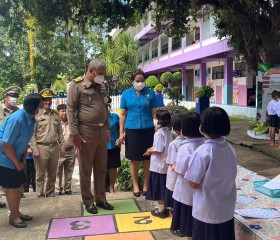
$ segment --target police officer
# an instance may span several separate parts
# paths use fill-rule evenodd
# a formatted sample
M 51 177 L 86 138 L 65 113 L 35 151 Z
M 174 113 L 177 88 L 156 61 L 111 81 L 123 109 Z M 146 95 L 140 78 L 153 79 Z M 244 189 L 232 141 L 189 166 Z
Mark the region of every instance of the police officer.
M 4 101 L 0 103 L 0 126 L 6 118 L 12 113 L 18 110 L 19 108 L 17 107 L 18 103 L 19 93 L 20 95 L 21 89 L 17 86 L 13 86 L 9 87 L 3 91 L 3 95 Z M 2 208 L 6 207 L 6 204 L 2 202 L 2 196 L 0 193 L 0 208 Z M 2 189 L 2 187 L 0 187 L 0 192 Z
M 94 199 L 97 206 L 107 210 L 112 210 L 115 208 L 106 201 L 105 188 L 104 189 L 107 167 L 107 144 L 110 137 L 110 128 L 107 105 L 108 100 L 106 90 L 104 84 L 104 77 L 106 70 L 106 64 L 100 60 L 94 59 L 89 63 L 87 71 L 83 76 L 79 77 L 72 81 L 69 87 L 67 95 L 67 112 L 70 129 L 73 139 L 74 145 L 78 151 L 79 168 L 82 199 L 87 211 L 92 214 L 98 213 L 96 206 L 94 204 Z M 92 170 L 94 175 L 94 192 L 95 200 L 91 191 L 91 178 Z
M 52 98 L 54 94 L 52 90 L 46 88 L 39 93 L 45 98 L 44 109 L 36 117 L 36 123 L 34 133 L 30 142 L 30 146 L 32 149 L 35 162 L 36 176 L 36 185 L 37 197 L 55 197 L 55 190 L 56 174 L 59 157 L 59 153 L 62 157 L 65 153 L 65 144 L 60 119 L 56 110 L 51 109 L 52 102 Z M 44 187 L 46 178 L 47 178 L 46 189 Z
M 60 118 L 64 137 L 66 145 L 65 150 L 65 155 L 60 157 L 59 160 L 57 171 L 56 189 L 58 190 L 58 194 L 60 195 L 62 194 L 62 190 L 64 190 L 64 193 L 68 195 L 72 195 L 73 193 L 71 189 L 71 186 L 72 176 L 74 168 L 76 156 L 74 147 L 73 143 L 73 139 L 70 133 L 69 126 L 67 118 L 66 110 L 66 106 L 65 104 L 61 104 L 57 106 L 57 110 Z M 64 171 L 64 184 L 62 184 L 62 179 L 63 173 Z

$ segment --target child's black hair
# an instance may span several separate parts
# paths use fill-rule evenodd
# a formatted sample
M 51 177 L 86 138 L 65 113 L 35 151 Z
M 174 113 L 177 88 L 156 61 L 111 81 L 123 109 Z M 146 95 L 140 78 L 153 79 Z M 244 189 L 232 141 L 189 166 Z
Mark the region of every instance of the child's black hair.
M 204 134 L 211 136 L 217 136 L 215 137 L 225 136 L 229 135 L 230 131 L 230 121 L 228 115 L 224 109 L 217 107 L 209 107 L 202 112 L 201 117 L 201 132 Z
M 57 111 L 63 110 L 67 108 L 66 104 L 59 104 L 57 107 Z
M 277 90 L 273 90 L 271 95 L 273 99 L 274 99 L 274 98 L 279 96 L 279 92 Z
M 199 127 L 201 123 L 200 116 L 198 113 L 194 112 L 189 112 L 185 114 L 184 114 L 182 118 L 182 135 L 188 137 L 202 137 L 202 135 L 199 130 Z
M 161 109 L 156 111 L 156 117 L 158 121 L 158 125 L 160 125 L 162 127 L 171 127 L 171 117 L 170 113 L 166 110 L 163 110 Z
M 177 113 L 179 114 L 174 115 L 171 119 L 171 125 L 174 131 L 181 131 L 182 127 L 182 122 L 183 114 Z

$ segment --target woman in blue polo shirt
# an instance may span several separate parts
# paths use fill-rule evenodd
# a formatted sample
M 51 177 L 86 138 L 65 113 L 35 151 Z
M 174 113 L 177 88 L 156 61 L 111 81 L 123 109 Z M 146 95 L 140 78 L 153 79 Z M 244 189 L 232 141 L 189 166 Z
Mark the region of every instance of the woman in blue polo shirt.
M 0 185 L 6 189 L 6 198 L 10 211 L 9 222 L 13 227 L 22 228 L 28 227 L 25 221 L 29 221 L 33 219 L 31 216 L 25 215 L 20 212 L 19 207 L 22 191 L 22 184 L 26 181 L 24 172 L 23 170 L 26 160 L 28 144 L 33 134 L 35 121 L 35 116 L 43 106 L 44 102 L 44 98 L 38 94 L 29 94 L 24 101 L 23 108 L 10 115 L 3 123 L 0 127 Z
M 147 191 L 149 180 L 149 176 L 150 156 L 142 156 L 153 143 L 154 129 L 153 117 L 156 111 L 157 103 L 155 94 L 153 90 L 145 87 L 145 73 L 139 69 L 132 74 L 131 79 L 133 86 L 122 93 L 121 103 L 120 126 L 120 140 L 122 143 L 125 139 L 125 157 L 131 161 L 131 165 L 130 165 L 133 182 L 133 193 L 135 197 L 140 197 L 140 188 L 138 182 L 139 161 L 143 161 L 144 173 L 144 184 L 142 193 L 145 197 Z

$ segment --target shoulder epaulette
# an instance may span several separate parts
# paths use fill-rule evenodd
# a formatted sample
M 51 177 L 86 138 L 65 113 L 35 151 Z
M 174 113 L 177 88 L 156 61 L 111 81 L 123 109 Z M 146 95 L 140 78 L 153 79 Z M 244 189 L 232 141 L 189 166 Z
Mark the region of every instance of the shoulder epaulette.
M 81 77 L 77 77 L 77 78 L 73 80 L 76 84 L 77 83 L 83 80 L 84 79 L 80 76 Z
M 58 111 L 54 109 L 51 110 L 56 114 L 59 115 Z

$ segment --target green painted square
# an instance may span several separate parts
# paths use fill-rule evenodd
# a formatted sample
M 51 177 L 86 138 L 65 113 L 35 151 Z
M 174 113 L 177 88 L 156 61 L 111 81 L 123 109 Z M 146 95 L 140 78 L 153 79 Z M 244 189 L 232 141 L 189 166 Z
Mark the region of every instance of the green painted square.
M 98 211 L 98 214 L 92 214 L 88 213 L 86 209 L 85 210 L 85 205 L 82 204 L 82 216 L 86 216 L 105 215 L 110 215 L 123 213 L 127 213 L 140 212 L 139 208 L 134 199 L 124 199 L 120 200 L 115 200 L 107 201 L 114 206 L 114 210 L 105 210 L 101 208 L 97 207 Z

